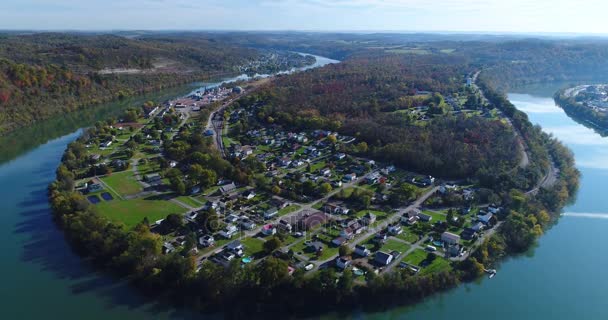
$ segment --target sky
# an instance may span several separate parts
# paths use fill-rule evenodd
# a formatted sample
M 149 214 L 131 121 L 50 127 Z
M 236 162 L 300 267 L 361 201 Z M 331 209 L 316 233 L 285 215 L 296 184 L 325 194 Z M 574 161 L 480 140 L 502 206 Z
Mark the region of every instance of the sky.
M 296 30 L 319 31 L 427 31 L 484 32 L 576 33 L 608 33 L 608 25 L 605 21 L 608 4 L 605 0 L 375 0 L 0 0 L 0 29 L 25 30 L 228 30 Z

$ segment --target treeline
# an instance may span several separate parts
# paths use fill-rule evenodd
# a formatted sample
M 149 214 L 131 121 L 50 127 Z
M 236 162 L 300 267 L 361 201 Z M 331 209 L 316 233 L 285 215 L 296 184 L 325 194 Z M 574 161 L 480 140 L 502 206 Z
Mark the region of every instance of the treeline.
M 498 233 L 483 243 L 474 254 L 474 258 L 482 264 L 494 264 L 506 255 L 522 253 L 529 249 L 546 229 L 550 228 L 559 217 L 564 206 L 574 198 L 578 189 L 580 174 L 574 164 L 574 157 L 571 151 L 555 138 L 541 130 L 539 126 L 533 126 L 529 121 L 524 113 L 518 110 L 501 94 L 480 77 L 479 85 L 483 90 L 489 101 L 509 115 L 514 125 L 522 134 L 528 147 L 532 160 L 527 173 L 536 179 L 535 183 L 541 179 L 553 165 L 558 169 L 557 181 L 552 186 L 539 188 L 537 195 L 527 195 L 515 188 L 502 195 L 502 201 L 506 209 L 500 214 L 500 218 L 504 221 Z
M 400 270 L 377 277 L 372 270 L 368 270 L 367 285 L 357 284 L 350 271 L 338 276 L 333 268 L 328 268 L 307 276 L 303 270 L 297 270 L 290 276 L 288 272 L 288 262 L 278 257 L 270 257 L 257 264 L 242 266 L 238 260 L 226 268 L 208 261 L 197 267 L 195 258 L 183 252 L 162 255 L 163 240 L 160 235 L 151 232 L 147 220 L 128 230 L 124 225 L 111 222 L 97 213 L 94 206 L 89 204 L 85 197 L 74 189 L 76 172 L 89 165 L 84 142 L 93 139 L 102 139 L 111 135 L 104 125 L 89 130 L 80 138 L 69 145 L 57 170 L 57 179 L 49 188 L 49 196 L 54 217 L 59 226 L 63 229 L 66 237 L 76 252 L 90 259 L 97 266 L 111 271 L 118 276 L 127 276 L 135 284 L 159 299 L 169 297 L 176 303 L 207 312 L 223 312 L 229 317 L 257 314 L 306 315 L 359 307 L 374 309 L 415 302 L 435 292 L 456 286 L 464 278 L 473 271 L 463 267 L 455 272 L 445 272 L 416 277 L 406 270 Z M 224 170 L 226 174 L 239 171 L 239 162 L 232 165 L 220 159 L 214 159 L 217 155 L 204 140 L 197 140 L 184 129 L 175 141 L 167 147 L 168 157 L 193 166 L 203 166 L 198 162 L 205 162 L 206 167 L 218 173 Z M 194 179 L 193 174 L 189 172 L 189 179 Z
M 5 133 L 51 116 L 126 97 L 157 91 L 162 89 L 196 81 L 215 79 L 242 72 L 244 66 L 255 65 L 258 70 L 288 68 L 311 62 L 310 58 L 291 53 L 278 53 L 274 55 L 254 49 L 219 43 L 205 39 L 167 39 L 156 37 L 141 39 L 129 39 L 112 35 L 52 34 L 0 35 L 0 133 Z M 270 60 L 267 56 L 276 57 Z

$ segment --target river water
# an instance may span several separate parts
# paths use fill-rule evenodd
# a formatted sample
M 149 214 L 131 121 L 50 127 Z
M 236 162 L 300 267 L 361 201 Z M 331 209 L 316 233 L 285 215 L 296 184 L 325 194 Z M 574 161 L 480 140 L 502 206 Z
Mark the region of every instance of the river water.
M 564 215 L 555 226 L 546 232 L 540 239 L 537 246 L 524 255 L 509 259 L 500 266 L 497 276 L 492 279 L 482 279 L 476 283 L 466 284 L 448 292 L 440 294 L 417 305 L 373 314 L 356 314 L 352 318 L 363 319 L 465 319 L 470 320 L 505 319 L 608 319 L 608 309 L 606 305 L 608 278 L 605 270 L 608 265 L 608 256 L 604 255 L 608 239 L 608 139 L 570 119 L 553 101 L 552 96 L 563 84 L 545 84 L 525 88 L 509 94 L 509 100 L 519 109 L 527 113 L 532 123 L 541 125 L 545 131 L 551 133 L 562 141 L 574 152 L 578 168 L 582 174 L 579 193 L 573 204 L 564 208 Z
M 196 318 L 188 312 L 153 303 L 143 297 L 123 281 L 96 272 L 87 263 L 71 252 L 61 233 L 52 221 L 46 193 L 48 184 L 54 180 L 55 172 L 67 144 L 77 138 L 83 128 L 112 116 L 117 116 L 128 107 L 137 106 L 148 100 L 162 101 L 166 99 L 187 94 L 201 87 L 214 87 L 222 83 L 249 79 L 245 74 L 218 82 L 198 83 L 157 93 L 100 106 L 62 116 L 25 128 L 14 134 L 0 138 L 0 274 L 2 278 L 0 285 L 0 319 L 173 319 Z M 285 72 L 290 73 L 323 66 L 338 61 L 316 56 L 317 60 L 314 65 Z
M 608 309 L 604 307 L 608 279 L 603 269 L 608 265 L 608 256 L 603 255 L 608 239 L 608 198 L 605 191 L 608 184 L 608 140 L 590 129 L 576 123 L 554 104 L 551 96 L 560 86 L 549 84 L 543 86 L 531 87 L 509 95 L 510 100 L 536 123 L 562 140 L 574 151 L 578 167 L 583 174 L 579 194 L 574 203 L 565 209 L 565 216 L 539 240 L 538 246 L 525 255 L 509 259 L 502 264 L 496 277 L 490 280 L 484 279 L 435 296 L 415 306 L 397 308 L 373 314 L 355 313 L 346 318 L 370 319 L 608 319 Z M 51 182 L 66 144 L 78 137 L 81 128 L 148 99 L 160 99 L 192 91 L 193 87 L 184 87 L 168 92 L 109 105 L 81 114 L 70 115 L 33 126 L 16 135 L 0 139 L 0 238 L 2 283 L 0 287 L 0 304 L 4 319 L 37 319 L 41 318 L 86 319 L 179 319 L 195 317 L 186 312 L 150 302 L 121 281 L 94 271 L 88 264 L 72 253 L 52 221 L 46 196 L 46 187 Z M 334 62 L 318 57 L 318 65 Z M 325 318 L 337 318 L 343 316 L 329 315 Z

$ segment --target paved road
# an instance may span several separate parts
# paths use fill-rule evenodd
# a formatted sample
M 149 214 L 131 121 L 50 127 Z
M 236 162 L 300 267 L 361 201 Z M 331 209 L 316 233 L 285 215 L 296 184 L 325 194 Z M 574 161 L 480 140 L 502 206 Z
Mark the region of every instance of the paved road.
M 334 190 L 323 197 L 317 200 L 307 204 L 305 204 L 294 202 L 292 202 L 301 208 L 293 212 L 276 218 L 271 220 L 265 221 L 264 225 L 271 224 L 278 224 L 281 219 L 289 220 L 290 218 L 295 217 L 299 214 L 306 211 L 319 211 L 313 208 L 318 203 L 326 201 L 331 197 L 338 193 L 343 189 L 355 186 L 362 181 L 368 176 L 372 174 L 377 171 L 373 171 L 351 182 L 343 184 L 343 186 Z M 233 240 L 239 240 L 245 238 L 254 236 L 261 232 L 263 225 L 260 225 L 252 230 L 248 230 L 240 233 L 239 237 Z M 204 259 L 214 254 L 218 250 L 216 249 L 208 252 L 199 256 L 198 257 L 199 262 Z
M 559 169 L 555 165 L 552 159 L 550 159 L 550 165 L 544 177 L 538 182 L 537 186 L 527 192 L 526 191 L 526 195 L 534 195 L 538 192 L 540 188 L 547 188 L 553 186 L 557 180 Z M 526 144 L 522 136 L 517 128 L 513 126 L 512 122 L 510 118 L 505 116 L 509 124 L 514 130 L 519 146 L 519 148 L 522 152 L 521 159 L 518 167 L 524 168 L 528 166 L 530 162 Z M 473 81 L 473 85 L 480 94 L 481 98 L 484 103 L 489 103 L 483 91 L 477 86 L 476 82 L 480 71 L 476 71 L 472 77 Z
M 408 206 L 398 209 L 398 211 L 390 216 L 386 219 L 372 228 L 368 228 L 365 232 L 361 234 L 347 245 L 351 248 L 353 248 L 358 244 L 365 240 L 374 234 L 388 227 L 389 224 L 392 224 L 400 220 L 403 214 L 412 210 L 420 207 L 422 203 L 435 193 L 439 189 L 439 185 L 431 189 L 418 198 L 418 199 Z M 330 262 L 336 259 L 339 255 L 335 255 L 323 261 L 319 261 L 316 267 L 317 268 Z

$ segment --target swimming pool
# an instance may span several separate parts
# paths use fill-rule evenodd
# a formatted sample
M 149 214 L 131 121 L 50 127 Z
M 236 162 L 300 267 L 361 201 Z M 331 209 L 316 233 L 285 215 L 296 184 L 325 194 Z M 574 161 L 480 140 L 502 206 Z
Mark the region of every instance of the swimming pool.
M 245 264 L 247 264 L 251 262 L 253 260 L 249 257 L 244 257 L 243 259 L 242 257 L 242 262 Z

